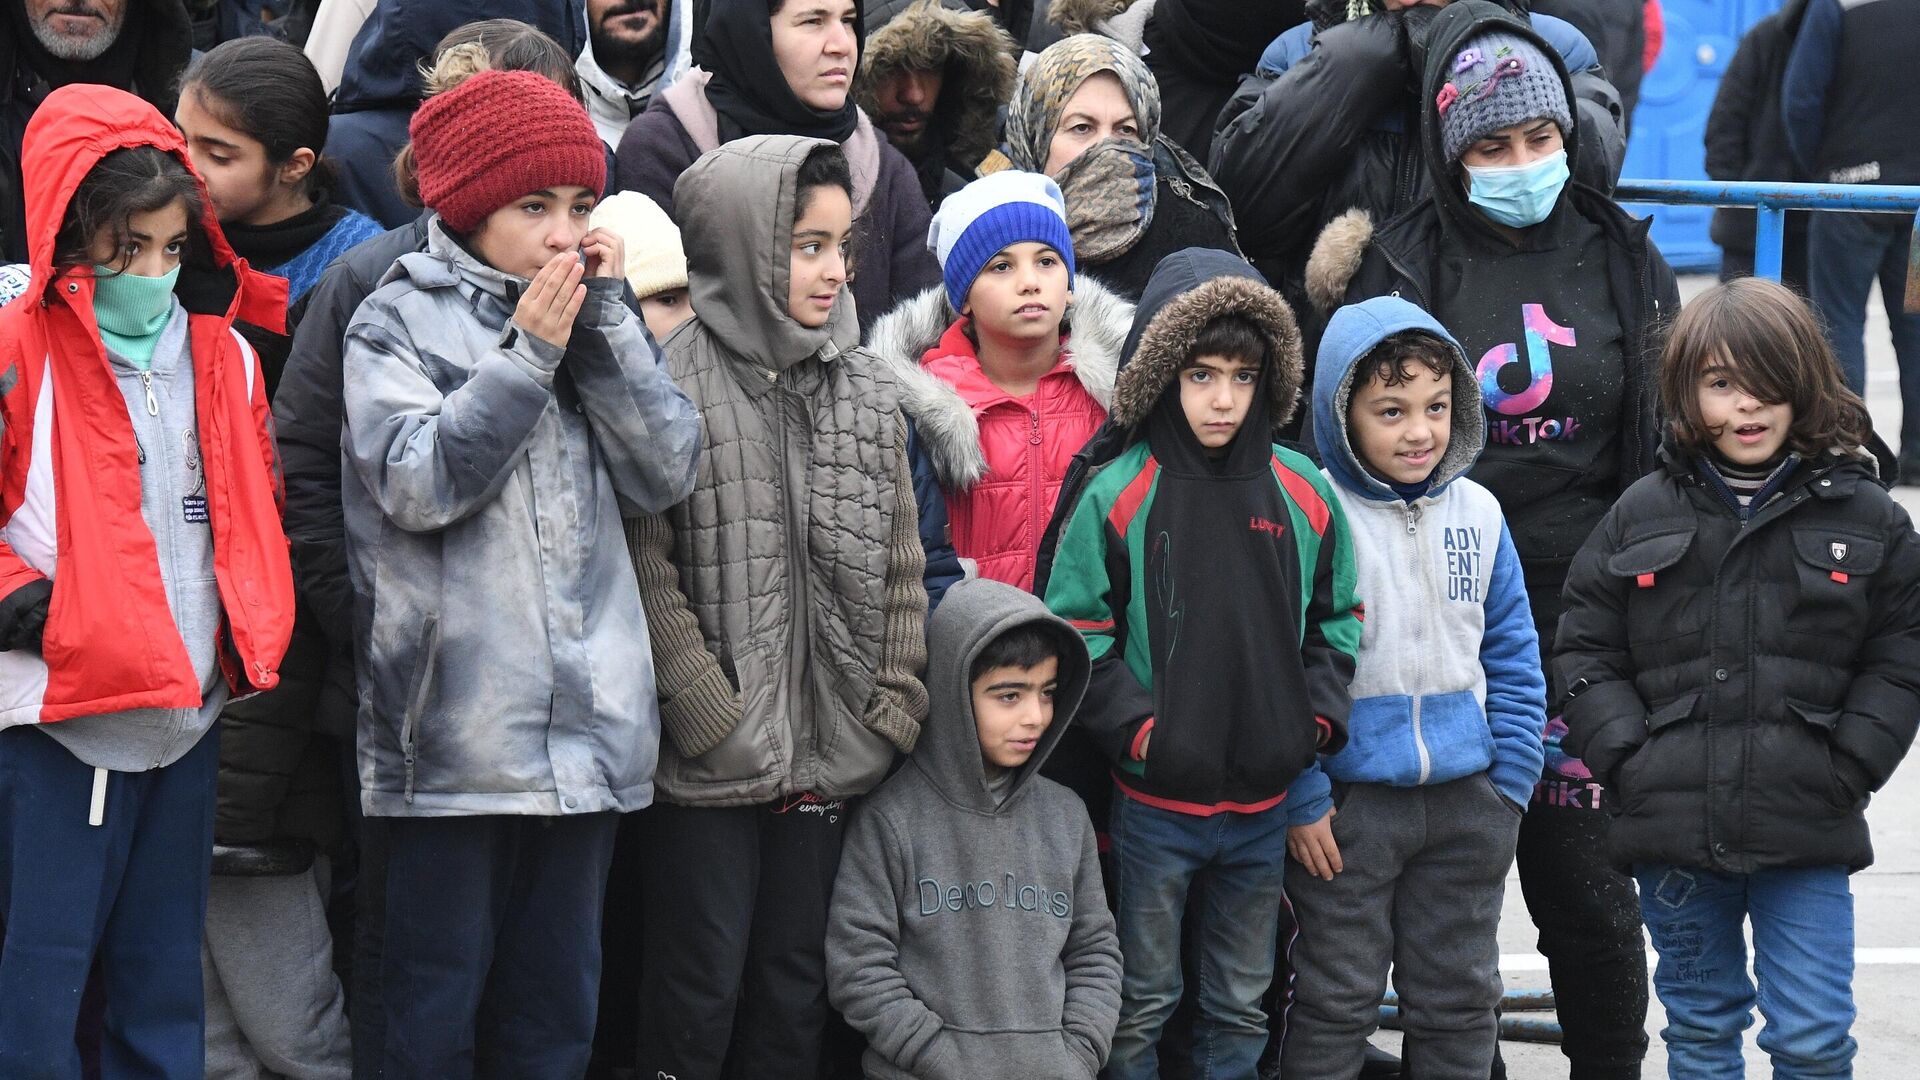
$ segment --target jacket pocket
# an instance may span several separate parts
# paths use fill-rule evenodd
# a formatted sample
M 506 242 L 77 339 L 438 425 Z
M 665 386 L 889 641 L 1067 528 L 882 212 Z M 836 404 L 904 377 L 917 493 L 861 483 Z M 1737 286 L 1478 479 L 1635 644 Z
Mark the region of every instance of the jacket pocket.
M 1868 624 L 1868 594 L 1871 575 L 1879 570 L 1884 560 L 1884 545 L 1880 540 L 1816 525 L 1802 525 L 1792 530 L 1797 589 L 1788 627 L 1795 634 L 1851 642 L 1859 642 Z
M 736 695 L 741 709 L 740 720 L 720 742 L 694 758 L 675 754 L 672 780 L 697 784 L 709 784 L 754 779 L 770 771 L 781 757 L 779 746 L 791 743 L 783 727 L 777 736 L 771 728 L 786 723 L 785 716 L 775 716 L 771 703 L 776 691 L 773 680 L 776 676 L 767 658 L 768 647 L 748 640 L 737 648 L 725 643 L 715 652 L 724 672 L 736 687 Z
M 1606 561 L 1607 573 L 1628 583 L 1628 645 L 1636 666 L 1644 669 L 1659 667 L 1671 662 L 1675 652 L 1667 643 L 1703 631 L 1711 603 L 1696 588 L 1663 588 L 1661 578 L 1680 564 L 1692 547 L 1697 534 L 1694 526 L 1663 527 L 1627 536 Z
M 1789 736 L 1781 752 L 1781 781 L 1788 791 L 1818 796 L 1835 810 L 1850 811 L 1855 801 L 1845 790 L 1834 767 L 1832 738 L 1842 713 L 1837 707 L 1815 705 L 1790 698 L 1785 701 L 1786 712 L 1799 723 L 1788 725 Z
M 418 738 L 420 722 L 432 696 L 440 639 L 438 615 L 427 615 L 421 626 L 419 647 L 416 653 L 414 666 L 409 682 L 401 726 L 400 739 L 404 773 L 404 798 L 406 803 L 412 804 L 415 788 Z
M 1646 718 L 1647 739 L 1618 766 L 1616 775 L 1622 809 L 1629 810 L 1643 802 L 1655 790 L 1705 790 L 1705 768 L 1703 747 L 1682 747 L 1690 721 L 1696 720 L 1705 699 L 1703 694 L 1693 693 L 1681 696 L 1653 710 Z

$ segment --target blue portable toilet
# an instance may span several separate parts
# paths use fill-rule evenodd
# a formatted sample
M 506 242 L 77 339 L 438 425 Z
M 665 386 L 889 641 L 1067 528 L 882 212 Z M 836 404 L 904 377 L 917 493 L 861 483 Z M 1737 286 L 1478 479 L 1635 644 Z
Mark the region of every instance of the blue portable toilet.
M 1636 179 L 1704 179 L 1704 132 L 1719 82 L 1745 30 L 1777 9 L 1782 0 L 1662 0 L 1666 38 L 1661 56 L 1642 84 L 1622 177 Z M 1653 240 L 1677 271 L 1711 271 L 1718 269 L 1721 251 L 1708 236 L 1711 207 L 1630 204 L 1632 213 L 1654 217 Z

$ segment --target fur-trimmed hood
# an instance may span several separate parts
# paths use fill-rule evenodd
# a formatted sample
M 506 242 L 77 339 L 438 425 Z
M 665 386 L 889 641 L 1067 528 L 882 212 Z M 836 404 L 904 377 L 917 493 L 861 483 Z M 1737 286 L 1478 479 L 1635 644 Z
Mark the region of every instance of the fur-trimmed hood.
M 1046 15 L 1047 21 L 1059 29 L 1063 36 L 1085 33 L 1095 33 L 1114 38 L 1138 52 L 1141 47 L 1145 24 L 1154 11 L 1156 0 L 1052 0 Z
M 1017 75 L 1018 43 L 986 12 L 954 11 L 935 0 L 920 0 L 868 36 L 853 93 L 858 106 L 871 117 L 880 115 L 873 89 L 885 74 L 902 69 L 943 70 L 946 75 L 929 138 L 943 140 L 949 159 L 964 175 L 995 149 L 999 140 L 999 108 L 1013 96 Z
M 1357 272 L 1374 233 L 1374 221 L 1365 210 L 1354 208 L 1346 211 L 1329 222 L 1315 241 L 1305 270 L 1305 285 L 1308 297 L 1320 312 L 1328 312 L 1344 304 L 1349 283 Z
M 1186 360 L 1189 345 L 1206 324 L 1223 315 L 1240 313 L 1259 325 L 1267 338 L 1271 371 L 1267 379 L 1272 425 L 1276 432 L 1290 421 L 1299 399 L 1303 376 L 1302 339 L 1292 309 L 1252 266 L 1238 256 L 1215 249 L 1189 248 L 1162 259 L 1143 293 L 1123 355 L 1110 409 L 1110 421 L 1118 427 L 1134 427 L 1145 421 Z
M 914 423 L 917 435 L 943 487 L 964 491 L 979 482 L 988 471 L 976 416 L 956 388 L 922 368 L 921 360 L 959 316 L 949 305 L 943 286 L 933 286 L 882 315 L 868 333 L 866 348 L 892 370 L 901 394 L 901 406 Z M 1074 281 L 1073 302 L 1068 313 L 1069 349 L 1078 381 L 1102 408 L 1110 409 L 1123 348 L 1134 319 L 1134 305 L 1084 274 Z

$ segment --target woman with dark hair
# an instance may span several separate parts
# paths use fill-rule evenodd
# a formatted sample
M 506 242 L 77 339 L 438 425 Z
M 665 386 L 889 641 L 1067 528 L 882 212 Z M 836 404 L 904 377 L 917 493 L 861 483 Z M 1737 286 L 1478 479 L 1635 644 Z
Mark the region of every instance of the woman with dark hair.
M 1007 153 L 1016 168 L 1052 176 L 1065 195 L 1070 229 L 1079 267 L 1131 302 L 1136 301 L 1155 267 L 1164 256 L 1189 247 L 1215 248 L 1238 254 L 1232 215 L 1225 196 L 1200 164 L 1160 132 L 1161 102 L 1155 78 L 1138 56 L 1113 39 L 1082 33 L 1050 45 L 1023 74 L 1007 118 Z
M 830 140 L 841 145 L 851 169 L 856 227 L 851 257 L 851 291 L 862 331 L 897 303 L 940 281 L 939 266 L 924 244 L 931 213 L 911 163 L 882 137 L 849 94 L 864 43 L 863 25 L 856 0 L 713 0 L 692 52 L 697 66 L 673 86 L 655 96 L 649 109 L 630 123 L 618 149 L 618 186 L 646 194 L 678 220 L 674 199 L 676 179 L 703 153 L 746 135 L 781 134 Z

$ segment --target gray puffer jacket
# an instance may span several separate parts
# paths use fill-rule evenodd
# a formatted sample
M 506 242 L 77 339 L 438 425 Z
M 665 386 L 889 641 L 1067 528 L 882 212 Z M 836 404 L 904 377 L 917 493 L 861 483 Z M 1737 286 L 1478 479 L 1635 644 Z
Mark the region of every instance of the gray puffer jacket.
M 926 714 L 923 561 L 897 388 L 885 366 L 860 348 L 850 294 L 844 288 L 826 326 L 806 329 L 786 313 L 797 173 L 808 152 L 831 143 L 791 136 L 754 136 L 707 153 L 681 176 L 675 194 L 688 254 L 693 318 L 665 343 L 668 369 L 703 411 L 703 450 L 693 495 L 667 513 L 633 521 L 630 534 L 659 673 L 664 731 L 659 772 L 661 798 L 679 805 L 751 805 L 806 791 L 832 799 L 864 794 L 883 778 L 896 750 L 911 750 Z
M 651 803 L 659 727 L 647 626 L 623 536 L 621 515 L 662 510 L 690 491 L 699 447 L 699 413 L 670 380 L 637 317 L 621 302 L 619 278 L 593 278 L 565 352 L 510 325 L 524 281 L 493 270 L 463 248 L 435 218 L 425 251 L 403 256 L 353 317 L 346 342 L 343 499 L 360 650 L 358 748 L 363 808 L 369 815 L 565 814 L 639 809 Z

